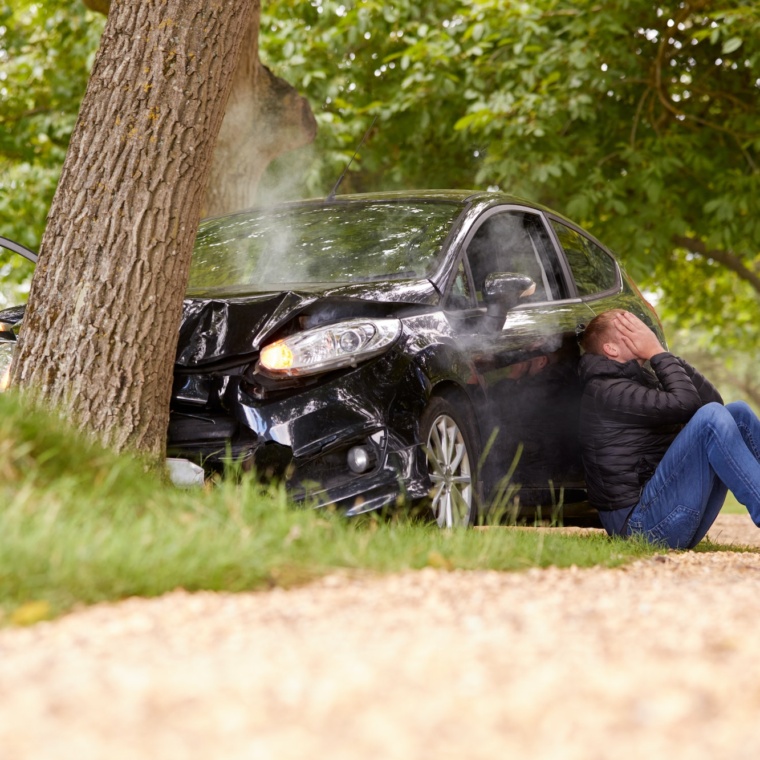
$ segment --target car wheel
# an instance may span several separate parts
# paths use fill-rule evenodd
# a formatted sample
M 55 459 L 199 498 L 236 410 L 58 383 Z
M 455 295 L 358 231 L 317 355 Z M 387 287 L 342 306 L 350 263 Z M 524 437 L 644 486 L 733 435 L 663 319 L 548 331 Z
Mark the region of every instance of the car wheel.
M 427 456 L 428 472 L 432 485 L 429 496 L 434 518 L 440 527 L 467 526 L 475 523 L 478 516 L 479 486 L 477 478 L 478 450 L 475 434 L 469 421 L 448 399 L 434 396 L 421 418 L 420 435 Z

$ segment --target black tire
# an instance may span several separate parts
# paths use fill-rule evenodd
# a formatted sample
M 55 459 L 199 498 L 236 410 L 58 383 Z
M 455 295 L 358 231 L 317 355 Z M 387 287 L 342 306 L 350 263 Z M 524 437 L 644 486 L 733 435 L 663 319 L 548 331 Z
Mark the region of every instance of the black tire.
M 480 451 L 478 440 L 470 418 L 464 411 L 464 407 L 456 407 L 449 397 L 433 396 L 420 419 L 420 438 L 427 457 L 429 477 L 432 483 L 429 498 L 434 518 L 440 527 L 470 526 L 478 523 L 481 496 L 477 470 Z

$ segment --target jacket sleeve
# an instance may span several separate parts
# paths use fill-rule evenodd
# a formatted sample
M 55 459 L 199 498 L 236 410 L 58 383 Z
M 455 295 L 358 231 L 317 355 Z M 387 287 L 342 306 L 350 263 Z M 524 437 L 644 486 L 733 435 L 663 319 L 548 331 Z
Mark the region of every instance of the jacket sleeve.
M 691 377 L 678 358 L 667 352 L 663 352 L 652 358 L 650 364 L 662 387 L 654 387 L 632 378 L 620 378 L 613 382 L 601 384 L 595 389 L 595 404 L 603 408 L 606 415 L 625 423 L 645 427 L 657 427 L 687 422 L 704 403 L 699 391 Z
M 719 392 L 715 386 L 697 370 L 686 361 L 680 357 L 676 357 L 691 379 L 695 387 L 699 393 L 703 403 L 704 404 L 712 402 L 723 404 L 723 400 Z

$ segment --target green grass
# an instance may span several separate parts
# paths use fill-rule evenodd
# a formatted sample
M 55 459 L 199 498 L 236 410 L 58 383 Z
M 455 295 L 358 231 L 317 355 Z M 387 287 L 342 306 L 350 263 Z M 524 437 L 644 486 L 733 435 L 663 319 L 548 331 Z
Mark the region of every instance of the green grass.
M 424 568 L 513 571 L 538 566 L 615 566 L 658 551 L 645 543 L 610 539 L 603 535 L 567 535 L 508 528 L 442 531 L 435 526 L 401 517 L 346 519 L 335 513 L 293 507 L 281 488 L 263 486 L 252 479 L 189 491 L 177 490 L 139 459 L 113 455 L 87 443 L 52 418 L 26 409 L 9 393 L 0 395 L 0 622 L 27 623 L 56 615 L 80 605 L 134 596 L 156 596 L 173 589 L 243 591 L 302 584 L 335 570 L 394 572 Z

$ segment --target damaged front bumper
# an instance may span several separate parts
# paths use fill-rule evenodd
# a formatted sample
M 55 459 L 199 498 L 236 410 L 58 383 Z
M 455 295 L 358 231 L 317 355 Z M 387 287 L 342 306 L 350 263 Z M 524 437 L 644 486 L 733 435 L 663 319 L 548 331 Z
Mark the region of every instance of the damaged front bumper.
M 285 391 L 264 387 L 255 377 L 231 376 L 215 380 L 203 377 L 179 378 L 169 432 L 169 454 L 198 462 L 207 470 L 220 470 L 231 461 L 245 471 L 254 471 L 260 479 L 282 481 L 294 500 L 316 508 L 334 505 L 350 516 L 393 506 L 425 497 L 430 486 L 424 453 L 416 442 L 416 424 L 425 399 L 421 386 L 412 393 L 404 379 L 408 364 L 398 356 L 386 356 L 303 388 L 292 388 Z M 398 386 L 407 386 L 400 403 Z M 203 408 L 197 403 L 206 398 Z

